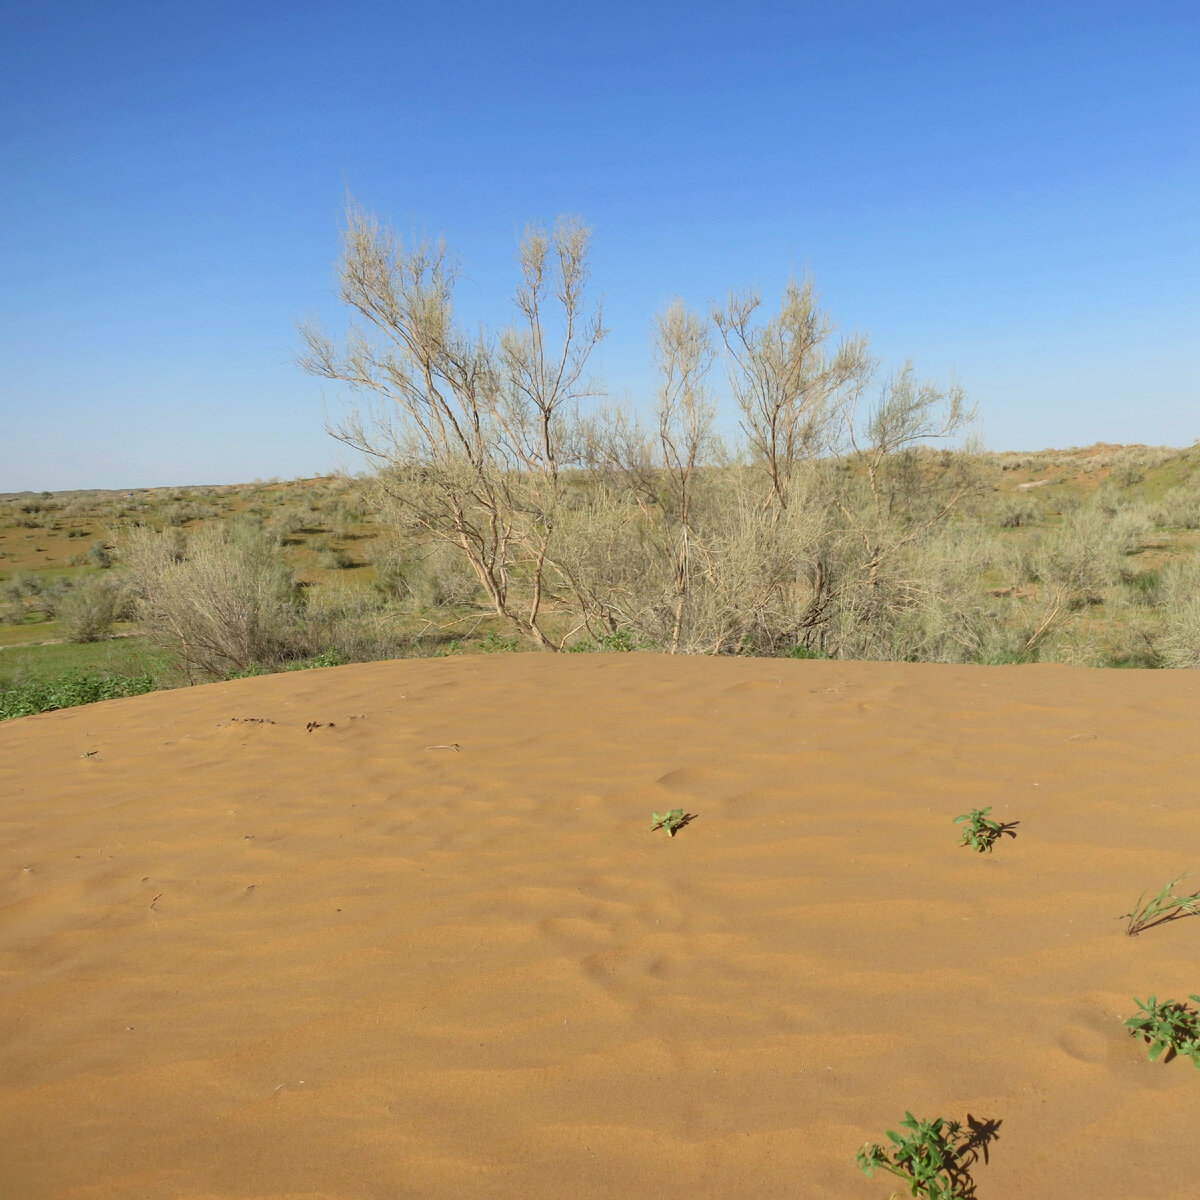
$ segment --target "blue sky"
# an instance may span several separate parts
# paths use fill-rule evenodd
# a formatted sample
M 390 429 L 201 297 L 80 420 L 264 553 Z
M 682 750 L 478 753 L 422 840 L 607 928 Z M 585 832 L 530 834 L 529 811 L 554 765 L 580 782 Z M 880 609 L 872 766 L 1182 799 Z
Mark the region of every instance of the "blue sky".
M 1200 437 L 1200 232 L 1200 7 L 1191 3 L 836 3 L 651 4 L 150 3 L 11 1 L 0 12 L 0 491 L 222 482 L 326 472 L 339 464 L 339 449 L 323 431 L 323 405 L 340 399 L 294 367 L 298 319 L 340 320 L 331 288 L 346 189 L 401 230 L 445 235 L 464 263 L 463 313 L 502 324 L 514 281 L 514 239 L 527 222 L 578 213 L 594 228 L 593 285 L 612 331 L 597 360 L 609 390 L 638 403 L 652 390 L 648 327 L 653 314 L 677 294 L 695 305 L 750 284 L 775 297 L 790 273 L 808 270 L 842 330 L 869 332 L 875 352 L 892 366 L 913 357 L 920 376 L 961 383 L 980 408 L 983 439 L 996 449 L 1130 441 L 1186 445 Z

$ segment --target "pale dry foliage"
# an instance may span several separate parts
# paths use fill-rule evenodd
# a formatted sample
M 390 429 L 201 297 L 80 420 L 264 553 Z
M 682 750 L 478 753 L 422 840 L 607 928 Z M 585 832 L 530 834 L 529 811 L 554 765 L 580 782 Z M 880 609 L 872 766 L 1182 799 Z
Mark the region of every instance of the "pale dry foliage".
M 93 642 L 109 636 L 115 623 L 131 615 L 133 606 L 128 583 L 125 578 L 105 573 L 80 579 L 58 603 L 55 615 L 67 640 L 79 643 Z
M 935 552 L 959 503 L 979 485 L 962 455 L 927 453 L 924 446 L 959 433 L 971 419 L 960 393 L 917 381 L 910 365 L 876 385 L 877 367 L 862 336 L 839 340 L 810 283 L 788 283 L 777 312 L 765 314 L 758 293 L 733 294 L 704 315 L 675 302 L 653 324 L 659 387 L 649 421 L 608 406 L 582 413 L 587 360 L 605 332 L 598 312 L 584 303 L 589 233 L 577 220 L 527 232 L 520 244 L 514 325 L 498 334 L 466 334 L 453 315 L 456 268 L 443 244 L 406 244 L 360 209 L 350 208 L 344 236 L 339 290 L 355 318 L 342 339 L 306 328 L 306 369 L 364 395 L 375 407 L 355 410 L 331 432 L 381 464 L 370 489 L 377 510 L 408 544 L 448 547 L 469 567 L 494 613 L 540 649 L 561 649 L 578 635 L 604 636 L 624 631 L 671 652 L 819 652 L 895 656 L 898 635 L 905 655 L 961 656 L 979 652 L 977 606 L 959 614 L 975 540 L 956 536 Z M 710 377 L 720 353 L 744 441 L 736 452 L 715 435 L 716 398 Z
M 301 653 L 305 642 L 302 597 L 277 543 L 255 528 L 208 525 L 189 535 L 182 545 L 170 532 L 158 533 L 146 527 L 130 529 L 122 551 L 136 596 L 138 617 L 151 636 L 171 649 L 188 678 L 223 678 L 232 672 L 279 665 Z
M 1193 473 L 1151 505 L 1138 502 L 1158 484 L 1142 477 L 1166 461 L 1166 450 L 1101 446 L 1031 455 L 989 455 L 967 442 L 949 449 L 973 419 L 960 391 L 920 381 L 911 366 L 882 374 L 863 336 L 840 337 L 809 280 L 788 282 L 774 308 L 756 292 L 737 292 L 698 311 L 676 300 L 652 322 L 656 383 L 653 405 L 638 414 L 608 402 L 588 377 L 589 361 L 605 333 L 599 307 L 587 302 L 589 231 L 576 219 L 528 229 L 519 244 L 512 325 L 471 331 L 454 310 L 458 265 L 442 243 L 405 242 L 361 209 L 350 207 L 344 232 L 338 290 L 352 318 L 340 337 L 306 328 L 305 368 L 348 389 L 361 404 L 330 432 L 374 460 L 377 469 L 363 480 L 327 479 L 318 488 L 260 485 L 253 495 L 264 529 L 180 526 L 230 506 L 217 489 L 154 493 L 155 505 L 118 500 L 121 520 L 167 522 L 166 534 L 134 529 L 124 548 L 143 623 L 196 678 L 276 666 L 320 652 L 348 658 L 380 657 L 458 638 L 487 619 L 544 651 L 586 646 L 652 647 L 671 653 L 754 654 L 981 662 L 1047 660 L 1200 666 L 1195 560 L 1156 572 L 1134 557 L 1158 528 L 1200 525 L 1200 488 Z M 369 513 L 387 533 L 374 543 L 372 589 L 322 584 L 303 592 L 293 583 L 280 542 L 306 542 L 328 568 L 359 564 L 343 545 Z M 1002 487 L 1006 470 L 1051 474 L 1063 469 L 1101 479 L 1091 499 L 1049 486 L 1037 493 Z M 67 592 L 13 586 L 12 613 L 53 612 Z M 76 598 L 78 637 L 104 629 L 108 590 Z M 52 519 L 43 497 L 13 508 L 13 519 Z M 736 439 L 719 435 L 721 399 L 730 406 Z
M 1200 556 L 1193 556 L 1188 559 L 1170 564 L 1162 573 L 1160 588 L 1160 603 L 1164 618 L 1164 632 L 1157 649 L 1165 666 L 1183 668 L 1200 668 Z
M 496 338 L 469 334 L 455 322 L 452 299 L 458 272 L 443 244 L 420 243 L 410 248 L 357 207 L 348 213 L 340 275 L 340 296 L 357 318 L 340 346 L 316 328 L 305 329 L 307 370 L 322 377 L 346 383 L 386 402 L 372 414 L 354 413 L 332 432 L 344 442 L 376 459 L 384 468 L 376 485 L 417 533 L 453 545 L 473 570 L 495 613 L 542 648 L 557 648 L 548 632 L 543 605 L 558 600 L 563 581 L 553 561 L 557 517 L 564 497 L 563 467 L 570 463 L 574 405 L 587 391 L 584 375 L 589 355 L 604 333 L 599 311 L 584 307 L 589 232 L 577 221 L 561 220 L 552 232 L 532 227 L 520 242 L 520 282 L 515 297 L 517 321 Z

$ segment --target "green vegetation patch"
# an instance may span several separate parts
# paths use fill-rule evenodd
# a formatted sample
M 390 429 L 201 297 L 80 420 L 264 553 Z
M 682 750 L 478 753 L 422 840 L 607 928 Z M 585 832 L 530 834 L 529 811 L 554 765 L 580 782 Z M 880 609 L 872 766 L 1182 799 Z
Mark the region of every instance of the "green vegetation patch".
M 869 1178 L 878 1170 L 885 1170 L 906 1183 L 912 1196 L 935 1200 L 959 1200 L 973 1194 L 967 1170 L 966 1153 L 972 1136 L 963 1133 L 958 1122 L 938 1117 L 928 1121 L 920 1121 L 907 1111 L 901 1125 L 908 1133 L 887 1130 L 887 1136 L 893 1145 L 887 1149 L 877 1144 L 867 1144 L 857 1154 L 857 1164 Z
M 121 698 L 148 693 L 157 689 L 158 681 L 152 676 L 103 675 L 95 672 L 75 671 L 46 682 L 20 684 L 0 689 L 0 720 L 18 718 L 105 700 Z
M 1200 1011 L 1182 1002 L 1170 1000 L 1159 1002 L 1153 994 L 1147 1001 L 1137 1001 L 1141 1013 L 1125 1022 L 1131 1036 L 1140 1037 L 1149 1044 L 1149 1059 L 1154 1062 L 1167 1051 L 1167 1059 L 1175 1055 L 1187 1056 L 1200 1070 Z M 1190 999 L 1200 1005 L 1200 995 L 1190 995 Z
M 149 674 L 166 681 L 174 681 L 169 652 L 157 646 L 145 637 L 131 636 L 90 643 L 61 643 L 21 645 L 0 649 L 0 689 L 9 689 L 17 685 L 45 683 L 71 673 L 92 671 L 100 674 L 137 676 Z

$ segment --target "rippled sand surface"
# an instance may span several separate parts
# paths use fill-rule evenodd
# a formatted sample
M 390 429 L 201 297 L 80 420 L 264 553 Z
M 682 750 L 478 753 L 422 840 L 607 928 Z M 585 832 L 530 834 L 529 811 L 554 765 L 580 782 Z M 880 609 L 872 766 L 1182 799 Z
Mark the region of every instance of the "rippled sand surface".
M 1195 1200 L 1200 1194 L 1200 1075 L 1187 1060 L 1154 1063 L 1122 1027 L 1137 997 L 1200 994 L 1200 916 L 1127 937 L 1118 914 L 1189 867 L 1200 890 L 1200 690 L 1195 673 L 531 654 L 382 663 L 246 680 L 27 718 L 0 727 L 0 1194 L 18 1200 L 846 1200 L 886 1200 L 900 1181 L 862 1176 L 853 1156 L 911 1111 L 1000 1124 L 973 1173 L 979 1200 Z M 960 848 L 953 816 L 984 805 L 1017 829 L 988 857 Z M 673 838 L 649 831 L 651 812 L 680 807 L 694 818 Z

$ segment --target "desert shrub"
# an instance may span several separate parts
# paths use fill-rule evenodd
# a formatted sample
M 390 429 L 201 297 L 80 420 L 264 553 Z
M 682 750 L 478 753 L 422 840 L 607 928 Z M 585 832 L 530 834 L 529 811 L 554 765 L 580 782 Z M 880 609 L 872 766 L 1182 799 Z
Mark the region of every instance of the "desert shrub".
M 324 569 L 331 570 L 347 569 L 356 565 L 354 558 L 348 551 L 343 548 L 328 546 L 318 554 L 318 562 Z
M 40 614 L 46 620 L 54 619 L 63 600 L 70 592 L 74 583 L 69 577 L 58 576 L 42 581 L 35 593 L 31 595 L 28 607 L 30 611 Z
M 343 662 L 371 661 L 393 657 L 406 652 L 410 639 L 402 629 L 401 615 L 379 591 L 353 587 L 319 586 L 308 589 L 305 616 L 305 635 L 309 653 L 323 652 L 335 655 Z
M 1126 668 L 1157 669 L 1165 666 L 1161 651 L 1161 641 L 1164 625 L 1161 613 L 1140 594 L 1134 593 L 1123 607 L 1110 600 L 1108 607 L 1115 608 L 1111 620 L 1099 640 L 1098 652 L 1091 665 Z M 1157 586 L 1150 594 L 1156 596 L 1158 592 Z
M 1124 580 L 1125 587 L 1131 601 L 1138 605 L 1151 607 L 1159 603 L 1161 586 L 1161 570 L 1151 569 L 1128 575 Z
M 1005 500 L 998 508 L 995 515 L 996 523 L 1003 528 L 1014 528 L 1035 524 L 1039 520 L 1040 510 L 1037 504 L 1029 497 L 1022 495 L 1016 495 Z
M 1200 555 L 1193 555 L 1187 559 L 1169 564 L 1161 572 L 1159 585 L 1160 607 L 1163 623 L 1163 634 L 1156 647 L 1165 666 L 1180 668 L 1200 668 Z
M 1171 489 L 1164 495 L 1153 511 L 1152 516 L 1154 523 L 1160 527 L 1174 527 L 1188 529 L 1200 529 L 1200 478 L 1194 477 L 1186 482 Z
M 174 539 L 144 528 L 132 531 L 125 545 L 125 556 L 137 598 L 136 615 L 152 638 L 169 647 L 188 677 L 224 678 L 233 670 L 246 670 L 253 664 L 274 667 L 305 653 L 307 646 L 303 621 L 304 598 L 287 566 L 278 542 L 251 525 L 241 523 L 228 527 L 207 526 L 188 537 L 184 558 L 178 558 Z
M 1026 578 L 1040 582 L 1071 608 L 1102 599 L 1106 589 L 1121 579 L 1127 568 L 1126 557 L 1141 546 L 1149 522 L 1139 513 L 1124 508 L 1111 516 L 1093 504 L 1065 514 L 1061 524 L 1042 536 L 1029 551 L 1025 563 Z
M 352 504 L 341 498 L 337 498 L 326 505 L 324 509 L 325 522 L 331 533 L 336 539 L 344 539 L 350 531 L 352 526 L 361 522 L 364 515 L 362 510 L 358 505 Z
M 85 577 L 70 589 L 58 605 L 56 615 L 68 640 L 81 643 L 96 641 L 110 634 L 114 623 L 131 615 L 132 601 L 126 581 L 109 575 Z
M 1008 661 L 1022 653 L 1023 643 L 1017 628 L 1008 619 L 1007 603 L 979 586 L 981 573 L 1009 555 L 993 533 L 974 526 L 952 525 L 933 530 L 895 556 L 873 579 L 848 589 L 831 614 L 831 624 L 836 633 L 827 640 L 830 651 L 841 657 L 944 662 Z
M 271 518 L 268 525 L 271 531 L 281 536 L 289 536 L 307 530 L 311 525 L 311 515 L 292 506 L 278 513 Z
M 1106 482 L 1097 489 L 1092 498 L 1092 504 L 1101 512 L 1107 516 L 1114 516 L 1129 502 L 1129 498 L 1110 483 Z
M 87 554 L 87 559 L 92 565 L 104 569 L 111 567 L 113 560 L 108 546 L 104 540 L 98 539 L 92 543 Z
M 21 601 L 30 596 L 36 595 L 41 589 L 41 583 L 38 577 L 31 572 L 25 571 L 18 571 L 8 578 L 3 585 L 3 593 L 6 598 L 12 601 Z
M 417 544 L 405 543 L 385 549 L 373 561 L 376 574 L 375 589 L 384 598 L 400 602 L 417 611 L 445 608 L 461 608 L 475 605 L 481 598 L 482 590 L 479 580 L 470 564 L 445 543 Z
M 26 613 L 26 602 L 28 598 L 36 596 L 41 591 L 41 582 L 37 576 L 29 572 L 16 572 L 4 583 L 2 591 L 8 603 L 5 613 L 5 620 L 14 623 L 19 623 L 24 620 Z

